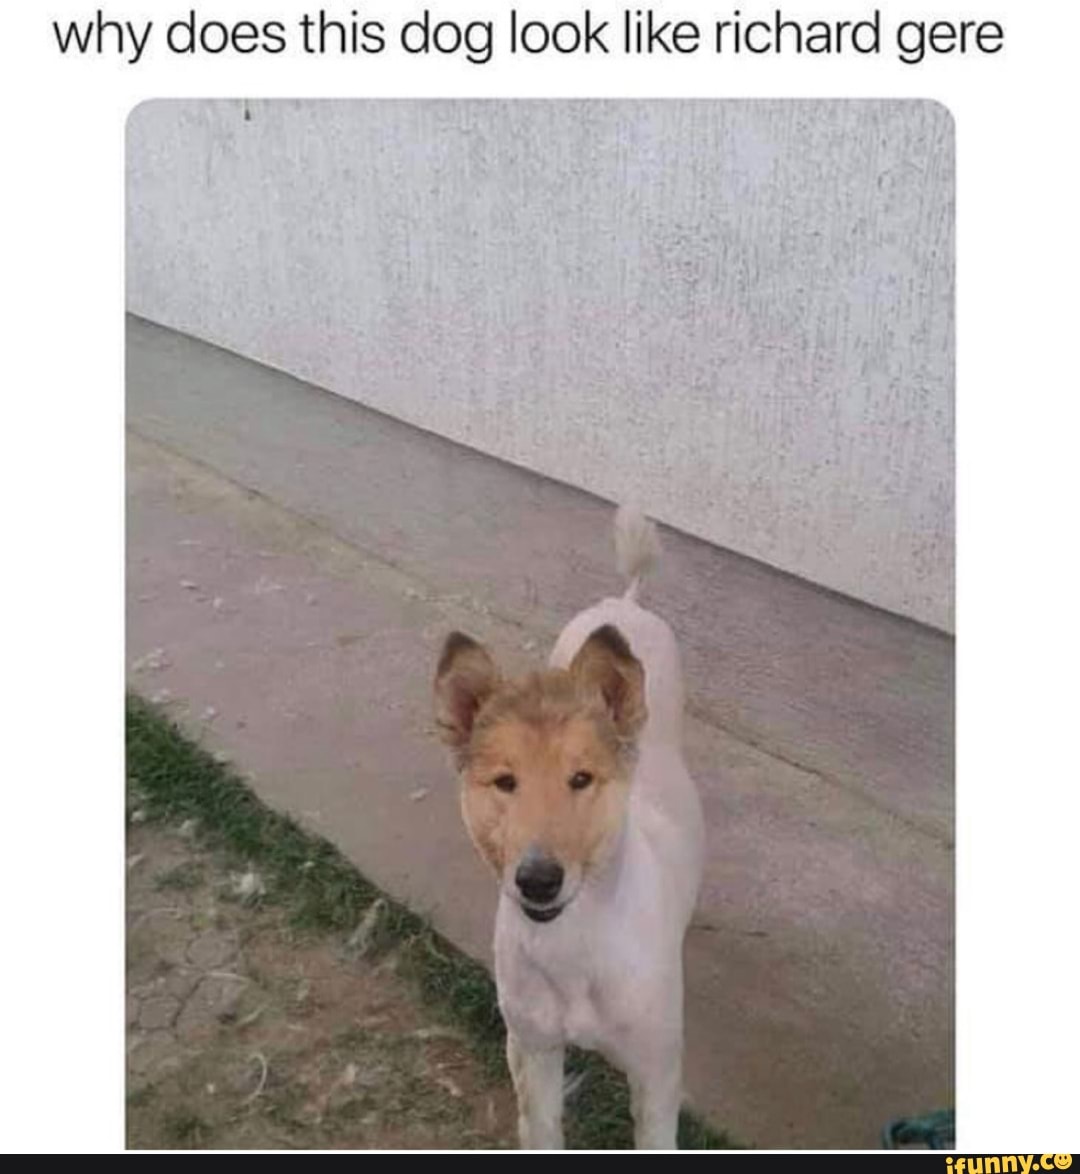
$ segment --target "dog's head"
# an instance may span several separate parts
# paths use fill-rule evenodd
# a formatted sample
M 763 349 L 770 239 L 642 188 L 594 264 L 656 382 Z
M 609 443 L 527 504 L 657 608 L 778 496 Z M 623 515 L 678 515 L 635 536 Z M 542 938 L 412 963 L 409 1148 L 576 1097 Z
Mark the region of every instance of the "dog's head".
M 487 651 L 469 637 L 453 632 L 444 644 L 435 679 L 436 717 L 444 740 L 451 746 L 462 781 L 461 801 L 465 824 L 479 852 L 499 876 L 501 887 L 534 921 L 551 921 L 575 898 L 585 878 L 608 861 L 624 825 L 635 740 L 646 718 L 643 668 L 615 627 L 603 626 L 589 637 L 566 670 L 552 668 L 515 681 L 503 681 Z

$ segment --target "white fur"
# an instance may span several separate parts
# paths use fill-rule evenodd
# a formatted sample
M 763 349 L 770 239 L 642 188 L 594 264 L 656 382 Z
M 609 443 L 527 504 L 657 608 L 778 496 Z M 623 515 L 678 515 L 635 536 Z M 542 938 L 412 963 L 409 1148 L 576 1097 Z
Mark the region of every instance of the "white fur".
M 697 896 L 702 868 L 704 832 L 699 796 L 682 758 L 683 683 L 677 645 L 668 624 L 635 603 L 638 579 L 659 550 L 654 527 L 634 511 L 620 511 L 615 532 L 619 566 L 631 581 L 625 597 L 606 599 L 574 618 L 563 631 L 549 660 L 553 667 L 566 667 L 589 635 L 604 624 L 616 626 L 644 667 L 648 718 L 640 735 L 623 834 L 608 867 L 588 879 L 558 919 L 541 925 L 528 920 L 513 897 L 502 895 L 496 917 L 495 958 L 500 1007 L 508 1028 L 508 1059 L 518 1097 L 521 1144 L 526 1148 L 562 1147 L 563 1059 L 567 1043 L 598 1051 L 627 1073 L 630 1081 L 637 1148 L 674 1149 L 682 1090 L 683 1010 L 682 942 Z
M 616 560 L 619 571 L 628 581 L 626 598 L 636 601 L 640 581 L 660 557 L 660 546 L 656 527 L 636 507 L 625 505 L 617 511 L 615 523 L 615 538 Z

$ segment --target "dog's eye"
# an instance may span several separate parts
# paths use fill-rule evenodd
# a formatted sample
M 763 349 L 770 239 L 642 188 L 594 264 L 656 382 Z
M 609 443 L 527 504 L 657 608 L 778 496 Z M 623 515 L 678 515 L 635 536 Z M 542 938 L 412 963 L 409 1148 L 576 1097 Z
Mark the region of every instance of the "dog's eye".
M 589 786 L 593 781 L 593 775 L 585 771 L 579 771 L 572 776 L 569 781 L 570 787 L 575 790 L 581 790 Z
M 504 774 L 497 777 L 493 780 L 493 785 L 502 792 L 509 793 L 513 792 L 516 788 L 516 781 L 513 775 L 508 774 Z

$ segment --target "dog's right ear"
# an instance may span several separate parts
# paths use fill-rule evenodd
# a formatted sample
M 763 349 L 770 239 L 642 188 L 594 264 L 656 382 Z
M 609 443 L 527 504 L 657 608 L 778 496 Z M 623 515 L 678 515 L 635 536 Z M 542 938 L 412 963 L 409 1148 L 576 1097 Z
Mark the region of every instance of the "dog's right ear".
M 484 648 L 469 637 L 459 632 L 453 632 L 447 637 L 438 664 L 434 685 L 436 718 L 442 739 L 457 751 L 462 750 L 469 740 L 477 712 L 494 690 L 498 681 L 498 674 L 493 660 Z

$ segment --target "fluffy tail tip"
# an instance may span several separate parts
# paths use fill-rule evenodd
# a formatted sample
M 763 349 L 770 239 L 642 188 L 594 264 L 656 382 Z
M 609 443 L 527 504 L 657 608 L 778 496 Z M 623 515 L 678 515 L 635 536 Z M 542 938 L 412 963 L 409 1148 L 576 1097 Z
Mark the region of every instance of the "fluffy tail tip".
M 627 504 L 620 507 L 616 515 L 615 530 L 616 559 L 619 571 L 629 582 L 626 597 L 636 599 L 637 591 L 641 578 L 654 566 L 660 555 L 660 543 L 656 526 L 634 505 Z

